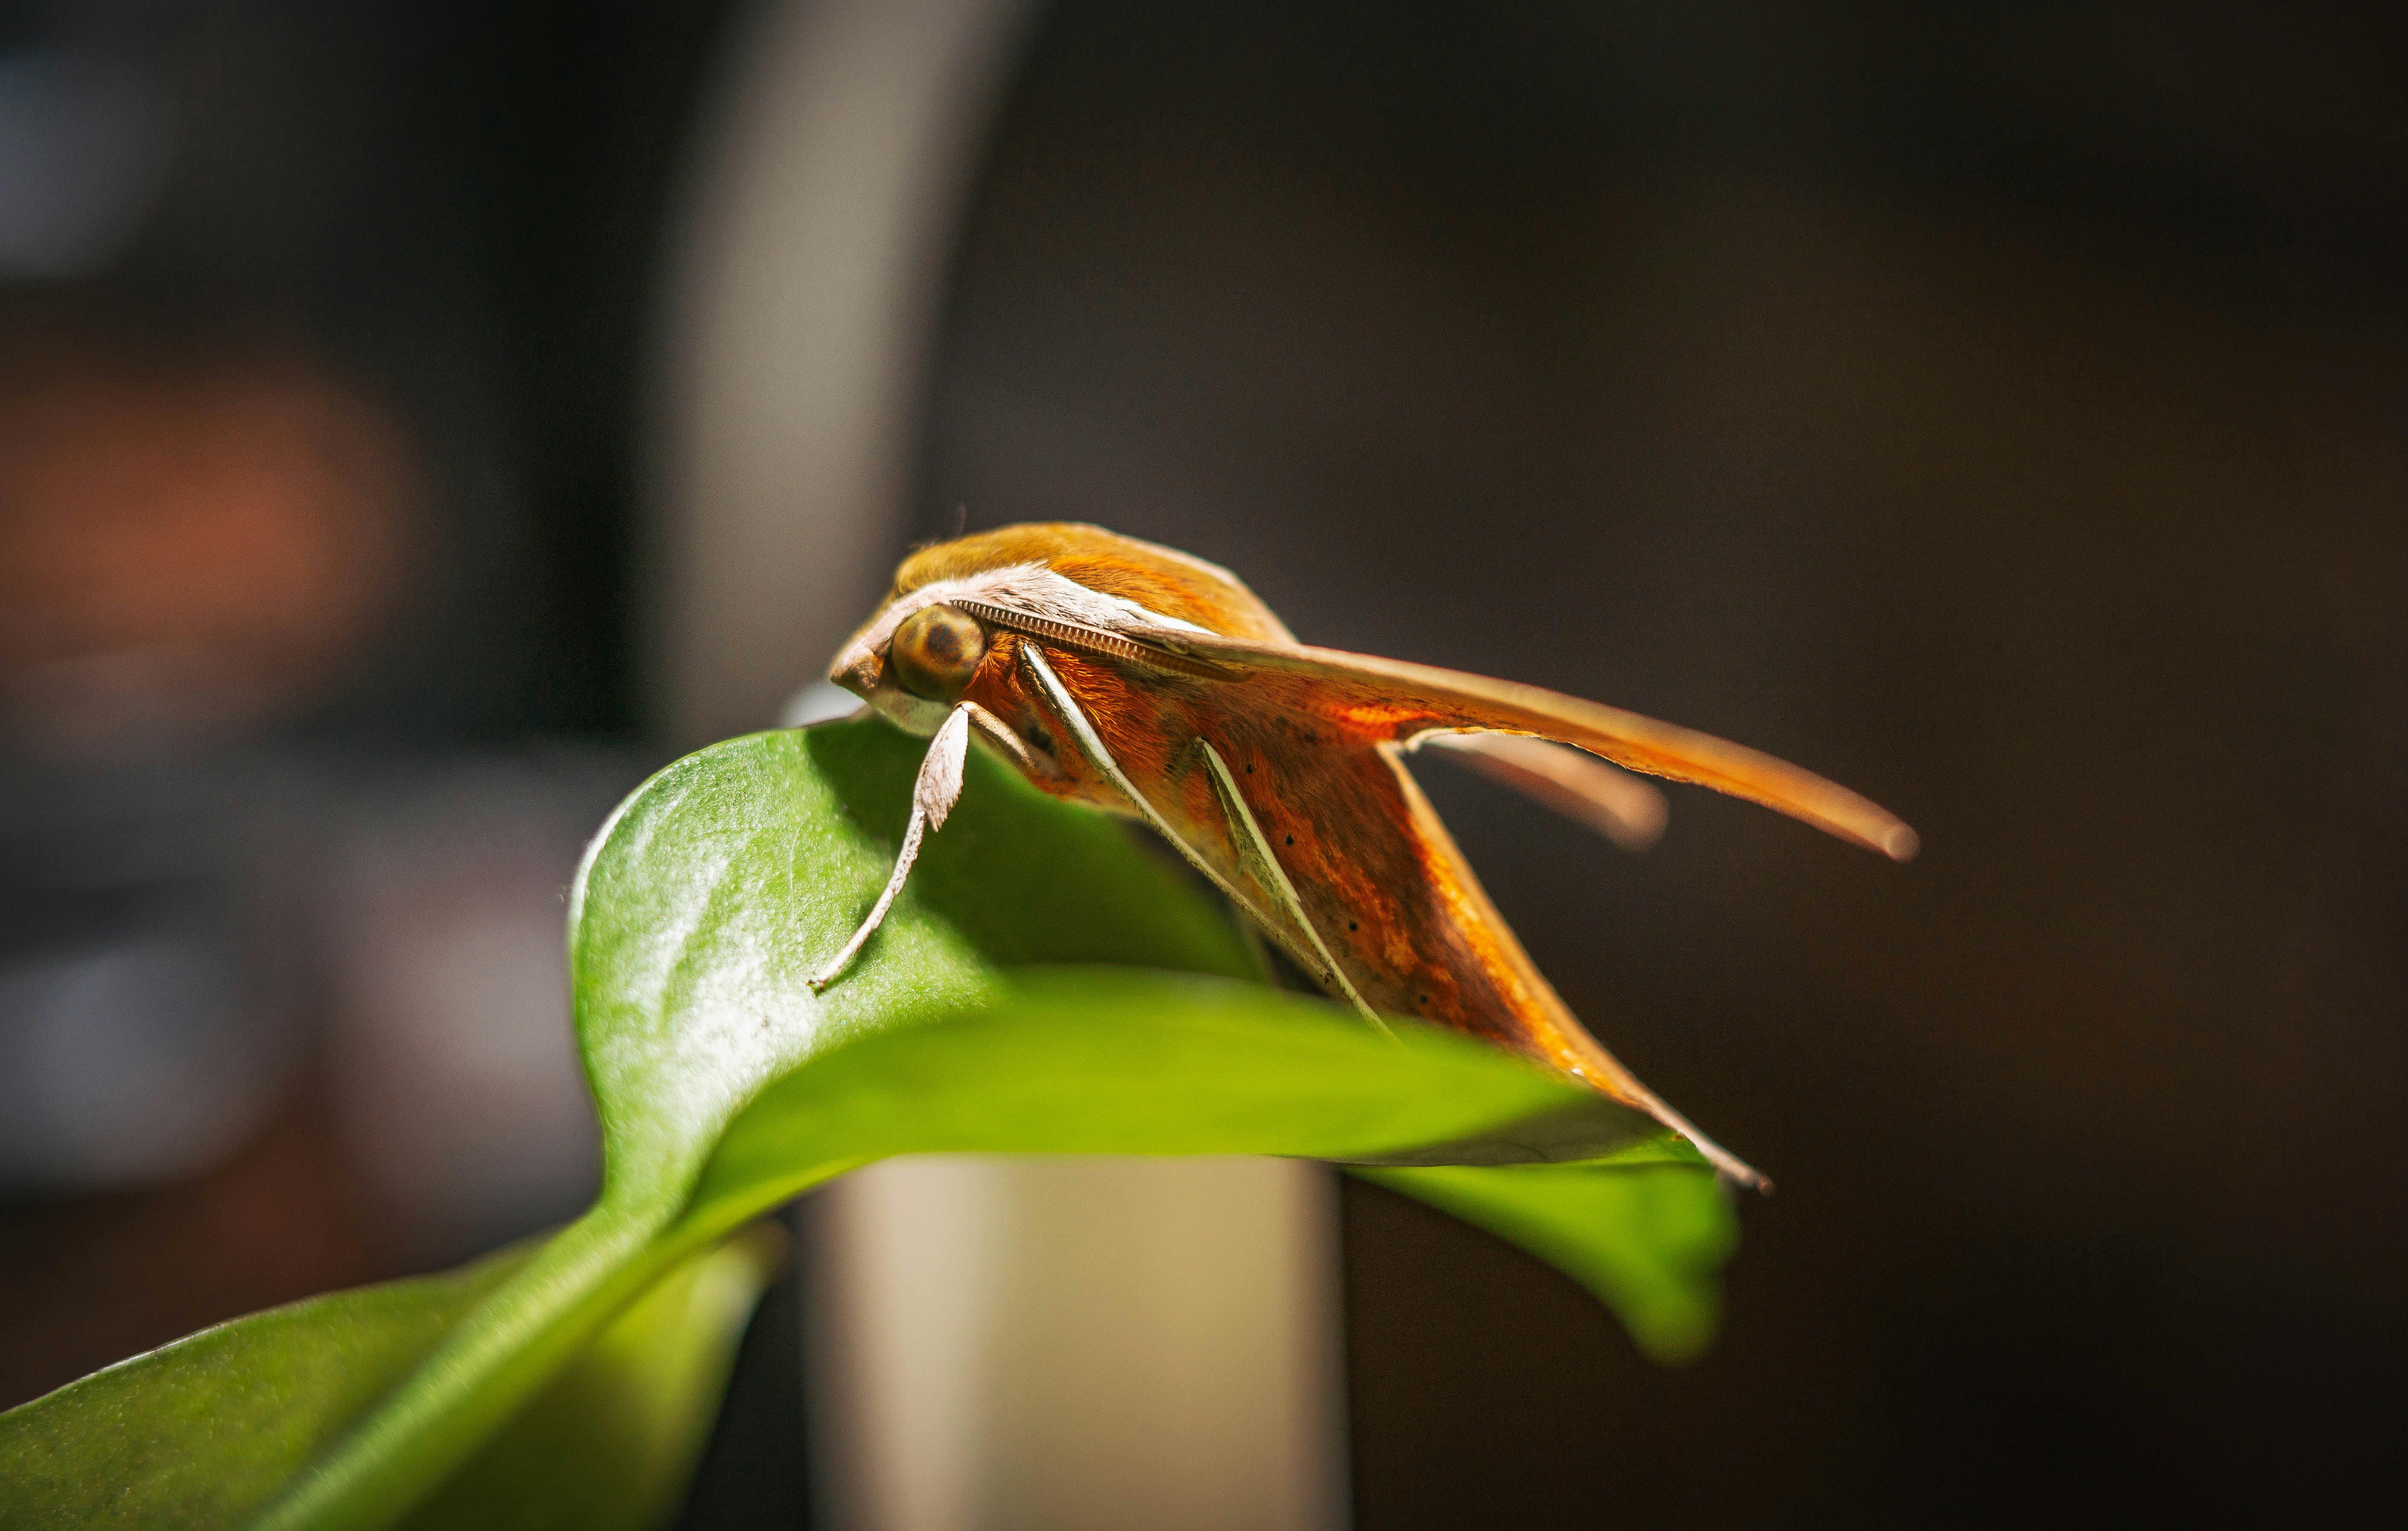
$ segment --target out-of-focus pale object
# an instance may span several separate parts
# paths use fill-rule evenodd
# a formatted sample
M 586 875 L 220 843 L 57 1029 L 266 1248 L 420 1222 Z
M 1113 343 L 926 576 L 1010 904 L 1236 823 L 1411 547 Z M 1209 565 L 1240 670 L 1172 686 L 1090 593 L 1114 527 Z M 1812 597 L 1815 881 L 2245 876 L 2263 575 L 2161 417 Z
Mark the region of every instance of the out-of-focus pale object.
M 172 747 L 121 758 L 47 763 L 16 753 L 0 733 L 0 1192 L 35 1196 L 157 1186 L 209 1172 L 255 1137 L 287 1098 L 311 1029 L 312 847 L 327 797 L 322 774 L 293 759 L 257 749 Z
M 761 727 L 852 628 L 857 608 L 882 587 L 900 537 L 920 370 L 957 217 L 996 95 L 1029 10 L 1025 0 L 829 0 L 763 5 L 738 38 L 716 131 L 707 135 L 686 235 L 675 255 L 665 367 L 661 585 L 654 590 L 656 696 L 675 741 L 691 745 Z
M 51 279 L 86 275 L 108 265 L 127 249 L 158 204 L 171 156 L 172 131 L 165 97 L 150 75 L 126 61 L 81 48 L 51 46 L 0 52 L 0 277 Z
M 590 829 L 641 773 L 631 761 L 582 755 L 488 759 L 359 792 L 331 849 L 327 896 L 321 901 L 333 1003 L 325 1049 L 339 1132 L 413 1252 L 432 1262 L 456 1258 L 574 1214 L 591 1196 L 598 1179 L 598 1147 L 590 1100 L 575 1049 L 561 902 Z
M 169 928 L 109 934 L 70 950 L 16 956 L 0 966 L 0 1191 L 53 1195 L 157 1183 L 203 1171 L 228 1157 L 259 1125 L 286 1078 L 291 1016 L 253 1005 L 236 952 L 213 931 Z
M 853 1531 L 964 1531 L 992 1527 L 1259 1527 L 1266 1531 L 1327 1531 L 1345 1523 L 1344 1449 L 1332 1188 L 1319 1167 L 1275 1161 L 1011 1161 L 904 1160 L 848 1178 L 815 1198 L 810 1281 L 816 1510 Z M 969 176 L 1030 9 L 1024 0 L 780 0 L 737 40 L 724 114 L 706 150 L 666 324 L 652 684 L 655 718 L 670 739 L 687 746 L 767 725 L 876 601 L 901 545 L 922 367 Z M 796 697 L 789 721 L 818 714 L 827 698 Z
M 1319 1531 L 1345 1522 L 1333 1185 L 1321 1166 L 1268 1159 L 1011 1159 L 941 1156 L 894 1161 L 859 1173 L 820 1198 L 814 1230 L 814 1415 L 824 1422 L 825 1502 L 838 1525 L 880 1531 L 969 1531 L 973 1528 Z

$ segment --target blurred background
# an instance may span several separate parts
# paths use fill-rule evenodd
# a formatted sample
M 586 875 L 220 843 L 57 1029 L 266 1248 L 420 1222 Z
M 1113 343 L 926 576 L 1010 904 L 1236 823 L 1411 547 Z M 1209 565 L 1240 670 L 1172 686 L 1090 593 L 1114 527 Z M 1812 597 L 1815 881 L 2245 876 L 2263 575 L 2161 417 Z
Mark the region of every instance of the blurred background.
M 1568 1281 L 1429 1211 L 1356 1183 L 1256 1187 L 1254 1211 L 1214 1224 L 1226 1187 L 1157 1180 L 1158 1214 L 1290 1242 L 1263 1297 L 1301 1328 L 1187 1334 L 1292 1354 L 1326 1330 L 1330 1376 L 1283 1376 L 1282 1430 L 1319 1457 L 1264 1524 L 2131 1524 L 2182 1514 L 2276 1521 L 2397 1500 L 2408 1474 L 2408 31 L 2395 12 L 2322 6 L 97 0 L 0 7 L 0 1407 L 240 1311 L 436 1266 L 575 1213 L 596 1173 L 565 1018 L 560 901 L 585 835 L 653 765 L 712 737 L 765 725 L 865 610 L 910 541 L 1027 519 L 1086 519 L 1221 561 L 1309 639 L 1543 683 L 1701 727 L 1828 773 L 1901 812 L 1924 858 L 1895 868 L 1745 806 L 1677 792 L 1657 850 L 1641 858 L 1572 835 L 1440 762 L 1420 772 L 1499 904 L 1574 1009 L 1667 1098 L 1772 1174 L 1781 1195 L 1745 1207 L 1727 1335 L 1681 1370 L 1648 1364 Z M 872 1524 L 844 1476 L 882 1449 L 830 1434 L 851 1309 L 831 1296 L 868 1214 L 825 1217 L 813 1259 L 764 1305 L 685 1523 L 697 1527 Z M 885 1524 L 1038 1524 L 971 1483 Z M 1108 1432 L 1110 1398 L 1003 1432 L 1034 1455 Z M 1160 1501 L 1085 1524 L 1170 1524 Z

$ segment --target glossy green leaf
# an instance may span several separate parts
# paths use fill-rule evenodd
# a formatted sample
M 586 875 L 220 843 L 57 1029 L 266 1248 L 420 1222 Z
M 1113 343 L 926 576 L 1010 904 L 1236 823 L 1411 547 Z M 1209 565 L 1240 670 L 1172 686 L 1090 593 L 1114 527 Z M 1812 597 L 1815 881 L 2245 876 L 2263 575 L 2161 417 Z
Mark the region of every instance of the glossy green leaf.
M 1717 1323 L 1716 1277 L 1736 1248 L 1736 1223 L 1727 1205 L 1692 1165 L 1645 1163 L 1635 1153 L 1616 1163 L 1535 1165 L 1484 1168 L 1426 1167 L 1358 1171 L 1367 1178 L 1484 1228 L 1563 1270 L 1619 1315 L 1641 1349 L 1664 1362 L 1692 1359 L 1711 1341 Z
M 1613 1166 L 1578 1170 L 1379 1169 L 1385 1182 L 1470 1218 L 1565 1267 L 1622 1313 L 1641 1343 L 1667 1355 L 1691 1350 L 1711 1326 L 1713 1266 L 1729 1241 L 1730 1211 L 1695 1154 L 1636 1115 L 1464 1038 L 1402 1023 L 1393 1040 L 1329 1005 L 1263 987 L 1226 913 L 1175 865 L 1106 818 L 1051 801 L 977 754 L 964 798 L 857 965 L 823 994 L 806 980 L 849 933 L 885 878 L 902 826 L 920 742 L 866 721 L 729 741 L 673 765 L 637 792 L 596 839 L 570 902 L 578 1030 L 603 1123 L 607 1167 L 602 1200 L 464 1312 L 431 1355 L 273 1505 L 263 1527 L 389 1526 L 441 1493 L 562 1374 L 627 1304 L 683 1258 L 806 1187 L 882 1155 L 929 1151 L 1294 1154 L 1358 1162 L 1472 1164 L 1615 1152 Z
M 0 1415 L 0 1527 L 22 1531 L 50 1527 L 222 1526 L 238 1523 L 423 1359 L 452 1325 L 527 1256 L 519 1249 L 442 1277 L 395 1281 L 291 1304 L 215 1326 L 116 1365 Z
M 240 1524 L 437 1346 L 444 1333 L 528 1257 L 520 1248 L 440 1277 L 394 1281 L 286 1306 L 227 1323 L 92 1375 L 0 1417 L 0 1528 L 213 1527 Z M 711 1424 L 740 1333 L 782 1253 L 782 1233 L 759 1224 L 683 1262 L 616 1316 L 589 1347 L 408 1521 L 413 1531 L 639 1531 L 665 1524 L 679 1503 Z
M 606 1160 L 603 1199 L 457 1328 L 440 1354 L 262 1524 L 268 1527 L 377 1524 L 429 1490 L 530 1395 L 666 1258 L 744 1220 L 718 1218 L 706 1230 L 676 1226 L 724 1126 L 768 1081 L 846 1042 L 924 1022 L 995 996 L 1008 966 L 1038 962 L 1125 962 L 1193 971 L 1247 974 L 1253 959 L 1220 909 L 1111 821 L 1047 799 L 977 753 L 964 795 L 882 929 L 841 982 L 814 994 L 807 979 L 843 942 L 884 880 L 904 824 L 921 743 L 867 721 L 731 739 L 670 765 L 632 795 L 599 834 L 571 893 L 570 944 L 579 1037 L 602 1122 Z M 796 1188 L 860 1162 L 859 1156 L 805 1168 Z

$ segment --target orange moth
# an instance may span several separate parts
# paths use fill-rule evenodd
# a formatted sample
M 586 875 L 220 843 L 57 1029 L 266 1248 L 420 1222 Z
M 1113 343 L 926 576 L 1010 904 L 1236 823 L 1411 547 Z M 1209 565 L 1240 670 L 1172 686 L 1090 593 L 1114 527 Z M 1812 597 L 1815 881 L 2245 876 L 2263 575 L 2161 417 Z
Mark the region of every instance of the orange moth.
M 1090 526 L 1062 523 L 1011 526 L 923 549 L 903 562 L 886 603 L 837 656 L 830 677 L 906 730 L 930 739 L 895 872 L 864 923 L 813 981 L 833 982 L 886 915 L 927 835 L 939 828 L 960 790 L 965 754 L 973 736 L 1052 795 L 1140 819 L 1158 832 L 1324 988 L 1369 1017 L 1410 1016 L 1484 1038 L 1570 1077 L 1681 1133 L 1728 1178 L 1761 1188 L 1766 1180 L 1656 1096 L 1582 1027 L 1521 948 L 1405 766 L 1405 753 L 1433 743 L 1634 848 L 1661 829 L 1662 797 L 1628 771 L 1700 784 L 1767 806 L 1901 862 L 1915 853 L 1914 832 L 1885 809 L 1816 775 L 1713 737 L 1530 686 L 1301 644 L 1242 582 L 1209 562 Z

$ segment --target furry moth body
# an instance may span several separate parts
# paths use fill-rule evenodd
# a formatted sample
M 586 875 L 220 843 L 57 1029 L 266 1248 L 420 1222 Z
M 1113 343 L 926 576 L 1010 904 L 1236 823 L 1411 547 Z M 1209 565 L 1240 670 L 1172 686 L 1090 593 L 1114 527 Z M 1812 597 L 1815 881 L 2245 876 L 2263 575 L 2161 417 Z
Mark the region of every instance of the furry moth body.
M 889 908 L 925 834 L 936 831 L 960 785 L 960 752 L 974 736 L 1050 794 L 1147 821 L 1326 989 L 1371 1017 L 1410 1016 L 1473 1035 L 1532 1058 L 1682 1132 L 1727 1177 L 1761 1188 L 1769 1182 L 1654 1095 L 1580 1025 L 1520 947 L 1403 764 L 1406 751 L 1434 741 L 1463 751 L 1468 762 L 1634 847 L 1661 828 L 1661 796 L 1626 770 L 1702 784 L 1763 804 L 1902 862 L 1916 849 L 1912 829 L 1870 801 L 1809 772 L 1715 737 L 1529 686 L 1302 644 L 1229 572 L 1185 554 L 1081 524 L 1009 526 L 925 549 L 902 564 L 888 600 L 838 656 L 829 676 L 899 726 L 932 740 L 899 864 L 867 921 L 814 981 L 834 982 Z

